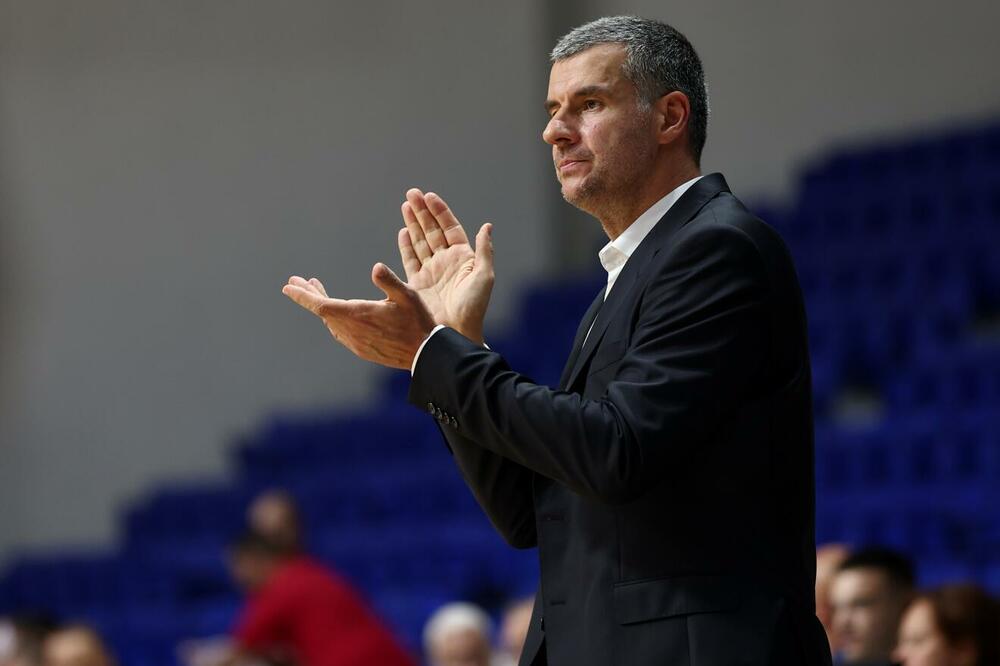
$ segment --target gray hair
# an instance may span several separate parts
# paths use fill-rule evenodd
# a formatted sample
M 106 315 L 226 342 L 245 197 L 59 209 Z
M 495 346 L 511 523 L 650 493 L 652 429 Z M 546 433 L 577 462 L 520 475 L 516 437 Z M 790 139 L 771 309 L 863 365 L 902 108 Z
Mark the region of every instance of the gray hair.
M 679 31 L 665 23 L 633 16 L 614 16 L 601 18 L 576 28 L 560 38 L 550 55 L 552 63 L 569 58 L 598 44 L 622 44 L 626 52 L 622 73 L 636 86 L 641 104 L 648 105 L 669 92 L 678 91 L 686 94 L 690 103 L 690 117 L 688 123 L 690 147 L 696 163 L 700 163 L 700 157 L 706 141 L 709 110 L 707 91 L 701 62 L 693 46 Z
M 479 607 L 473 604 L 464 602 L 453 602 L 440 607 L 428 620 L 424 627 L 423 636 L 425 650 L 429 652 L 433 643 L 440 638 L 453 632 L 458 631 L 472 630 L 479 634 L 488 643 L 492 641 L 493 623 L 488 614 Z

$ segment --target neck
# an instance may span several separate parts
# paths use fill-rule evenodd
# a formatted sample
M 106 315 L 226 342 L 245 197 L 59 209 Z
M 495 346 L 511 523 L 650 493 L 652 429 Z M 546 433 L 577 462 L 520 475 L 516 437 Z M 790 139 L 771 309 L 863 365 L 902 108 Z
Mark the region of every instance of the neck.
M 599 220 L 606 234 L 612 241 L 616 239 L 648 209 L 679 186 L 701 174 L 699 167 L 692 162 L 686 161 L 673 169 L 665 165 L 654 173 L 653 177 L 645 180 L 636 190 L 623 197 L 617 202 L 611 202 L 605 210 L 598 211 L 595 215 Z

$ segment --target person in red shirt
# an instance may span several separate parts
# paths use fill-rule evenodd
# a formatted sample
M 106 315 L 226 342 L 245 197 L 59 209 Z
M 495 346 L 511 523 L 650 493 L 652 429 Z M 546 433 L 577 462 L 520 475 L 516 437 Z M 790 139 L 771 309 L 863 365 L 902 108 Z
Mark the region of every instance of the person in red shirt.
M 252 657 L 283 662 L 291 661 L 300 666 L 415 666 L 415 662 L 369 609 L 349 584 L 320 563 L 305 555 L 283 549 L 252 530 L 232 544 L 230 563 L 235 580 L 249 594 L 234 631 L 235 651 L 223 664 L 235 664 Z

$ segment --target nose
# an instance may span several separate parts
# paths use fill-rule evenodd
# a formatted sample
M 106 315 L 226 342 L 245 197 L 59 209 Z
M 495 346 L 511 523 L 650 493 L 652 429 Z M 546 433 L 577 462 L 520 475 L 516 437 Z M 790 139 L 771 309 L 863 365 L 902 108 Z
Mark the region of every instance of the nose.
M 542 137 L 545 142 L 552 145 L 557 145 L 570 143 L 575 143 L 577 139 L 577 134 L 575 128 L 568 124 L 561 113 L 555 113 L 550 119 L 542 133 Z

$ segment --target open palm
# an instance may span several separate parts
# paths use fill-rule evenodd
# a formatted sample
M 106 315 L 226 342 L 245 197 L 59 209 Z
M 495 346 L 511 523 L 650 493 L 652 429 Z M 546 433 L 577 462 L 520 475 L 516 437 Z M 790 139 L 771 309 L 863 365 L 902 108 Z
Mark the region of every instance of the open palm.
M 416 291 L 427 307 L 436 322 L 453 328 L 474 341 L 483 342 L 483 322 L 488 305 L 494 280 L 490 224 L 484 224 L 478 233 L 474 251 L 463 228 L 442 198 L 433 193 L 423 194 L 420 190 L 412 189 L 407 192 L 407 201 L 402 204 L 402 213 L 406 227 L 400 231 L 398 239 L 400 252 L 409 287 Z

